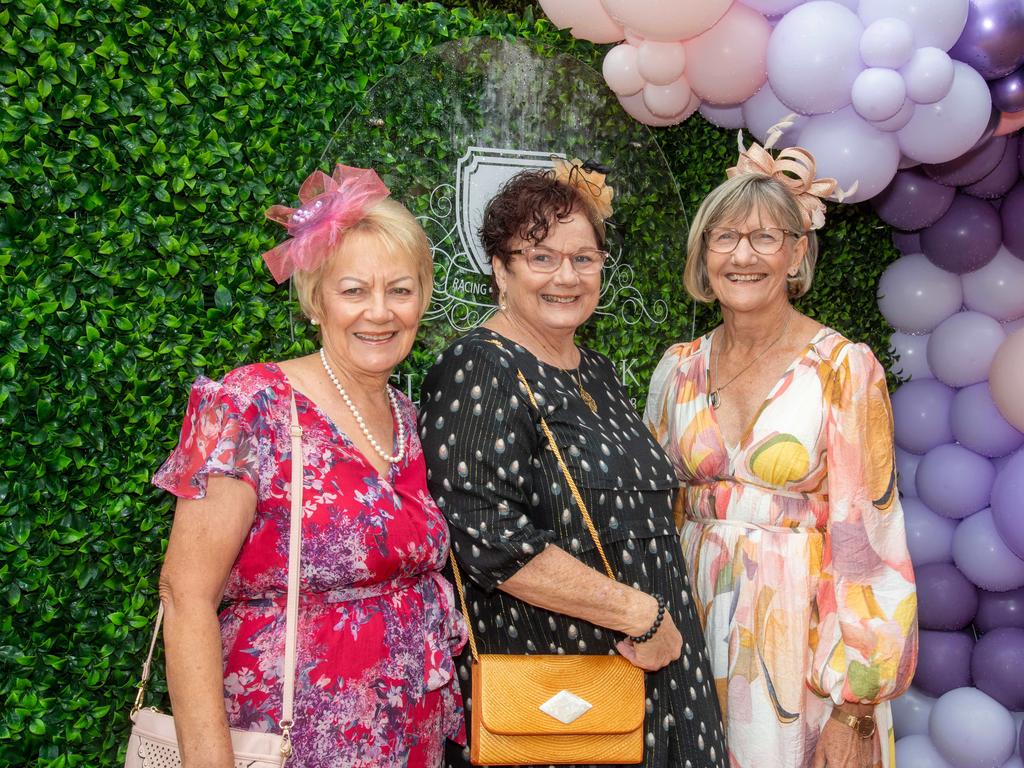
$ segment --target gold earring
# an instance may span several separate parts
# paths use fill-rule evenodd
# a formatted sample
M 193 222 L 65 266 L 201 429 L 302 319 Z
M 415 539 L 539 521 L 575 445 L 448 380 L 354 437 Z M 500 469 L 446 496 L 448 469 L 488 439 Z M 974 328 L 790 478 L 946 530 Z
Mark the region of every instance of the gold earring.
M 507 304 L 505 300 L 505 292 L 501 291 L 499 294 L 499 310 L 503 312 L 507 310 Z

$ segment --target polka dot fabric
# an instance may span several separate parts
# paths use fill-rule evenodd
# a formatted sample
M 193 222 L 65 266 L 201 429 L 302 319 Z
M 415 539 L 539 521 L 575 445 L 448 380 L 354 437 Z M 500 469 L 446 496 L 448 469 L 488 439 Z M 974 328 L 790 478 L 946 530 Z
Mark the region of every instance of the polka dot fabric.
M 597 570 L 604 572 L 591 538 L 540 427 L 539 416 L 516 378 L 518 369 L 526 376 L 593 519 L 617 579 L 646 592 L 662 594 L 685 640 L 684 656 L 663 670 L 646 676 L 645 767 L 699 768 L 727 765 L 724 740 L 701 628 L 690 593 L 672 519 L 672 502 L 677 483 L 674 471 L 634 409 L 609 360 L 592 351 L 583 350 L 579 370 L 568 372 L 542 363 L 527 350 L 482 327 L 457 340 L 438 359 L 424 381 L 420 405 L 420 433 L 428 469 L 429 487 L 451 528 L 453 547 L 465 575 L 468 608 L 480 653 L 608 654 L 621 636 L 578 619 L 536 608 L 496 589 L 552 542 Z M 445 764 L 450 768 L 469 766 L 468 751 L 450 742 Z M 470 709 L 468 651 L 457 661 L 458 674 Z M 598 404 L 593 414 L 579 393 L 576 377 Z

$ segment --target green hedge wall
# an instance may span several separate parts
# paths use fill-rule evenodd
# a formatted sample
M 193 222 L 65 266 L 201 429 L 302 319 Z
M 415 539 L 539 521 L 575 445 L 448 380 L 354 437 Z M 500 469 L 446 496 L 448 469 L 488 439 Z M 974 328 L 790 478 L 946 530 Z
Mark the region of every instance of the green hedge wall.
M 475 35 L 531 37 L 598 64 L 601 51 L 556 31 L 532 8 L 511 14 L 521 3 L 393 3 L 362 0 L 228 0 L 146 4 L 145 0 L 12 0 L 0 7 L 0 189 L 0 340 L 0 427 L 0 766 L 116 766 L 127 731 L 127 715 L 156 600 L 155 582 L 170 520 L 171 501 L 147 482 L 176 440 L 188 384 L 199 371 L 215 377 L 243 362 L 290 357 L 313 349 L 313 334 L 303 322 L 293 323 L 287 289 L 272 284 L 259 257 L 280 235 L 262 216 L 266 206 L 290 199 L 357 97 L 411 55 L 447 40 Z M 864 208 L 847 207 L 831 215 L 818 282 L 803 309 L 884 352 L 887 329 L 875 306 L 873 289 L 884 266 L 894 257 L 885 228 Z M 735 136 L 694 118 L 659 135 L 691 211 L 734 157 Z M 624 341 L 649 351 L 651 365 L 669 339 L 690 336 L 690 311 L 675 314 L 654 346 L 647 328 Z M 679 304 L 682 294 L 677 284 L 646 286 L 652 295 Z M 701 308 L 695 320 L 699 332 L 714 322 L 713 309 Z

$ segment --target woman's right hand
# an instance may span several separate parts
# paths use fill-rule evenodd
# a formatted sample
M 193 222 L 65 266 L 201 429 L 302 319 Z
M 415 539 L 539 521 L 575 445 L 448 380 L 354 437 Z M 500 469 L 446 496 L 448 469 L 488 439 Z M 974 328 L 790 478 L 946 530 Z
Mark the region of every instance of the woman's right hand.
M 670 613 L 666 610 L 659 628 L 651 639 L 643 643 L 635 643 L 628 638 L 617 643 L 617 649 L 621 655 L 637 667 L 651 672 L 659 670 L 681 657 L 683 639 Z M 647 627 L 652 624 L 657 614 L 657 601 L 649 595 L 643 595 L 653 607 Z M 646 628 L 638 633 L 646 632 Z

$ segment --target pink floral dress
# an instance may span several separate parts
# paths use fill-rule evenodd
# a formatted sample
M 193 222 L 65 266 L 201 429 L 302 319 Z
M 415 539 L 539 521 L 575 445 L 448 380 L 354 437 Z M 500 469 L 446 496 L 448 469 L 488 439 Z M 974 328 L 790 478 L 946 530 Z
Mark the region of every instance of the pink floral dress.
M 295 391 L 303 447 L 304 481 L 299 622 L 292 768 L 435 766 L 441 763 L 446 738 L 464 739 L 461 699 L 452 660 L 466 639 L 449 583 L 440 575 L 450 545 L 445 521 L 427 491 L 425 469 L 411 402 L 399 395 L 400 412 L 408 442 L 405 459 L 382 477 L 312 401 Z M 241 729 L 275 731 L 281 714 L 290 504 L 290 384 L 277 364 L 256 364 L 233 370 L 220 383 L 201 377 L 193 384 L 178 446 L 153 479 L 155 484 L 182 498 L 203 498 L 209 473 L 230 476 L 251 485 L 258 497 L 254 523 L 229 575 L 220 616 L 224 670 L 224 698 L 230 724 Z

